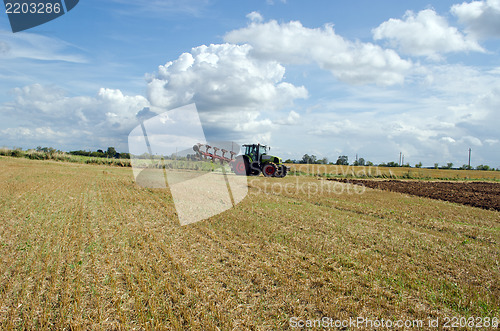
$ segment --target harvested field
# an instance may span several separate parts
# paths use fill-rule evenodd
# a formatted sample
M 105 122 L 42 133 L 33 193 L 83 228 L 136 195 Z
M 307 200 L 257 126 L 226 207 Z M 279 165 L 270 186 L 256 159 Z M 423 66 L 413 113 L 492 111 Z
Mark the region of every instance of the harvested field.
M 204 221 L 180 227 L 172 197 L 167 189 L 144 189 L 134 182 L 131 168 L 18 159 L 2 157 L 0 163 L 0 330 L 289 330 L 291 319 L 309 320 L 327 317 L 335 320 L 364 319 L 423 321 L 450 318 L 500 318 L 500 212 L 391 192 L 367 189 L 361 192 L 359 186 L 303 176 L 280 178 L 249 177 L 249 195 L 235 207 Z
M 430 198 L 458 203 L 475 207 L 500 211 L 500 183 L 482 182 L 460 182 L 420 181 L 382 180 L 373 180 L 342 179 L 328 179 L 342 182 L 355 184 L 377 189 L 385 190 Z
M 288 164 L 291 168 L 291 173 L 295 172 L 308 174 L 325 177 L 332 176 L 338 176 L 356 178 L 363 178 L 370 177 L 374 178 L 405 179 L 430 179 L 453 180 L 468 180 L 473 179 L 487 181 L 500 181 L 500 171 L 457 170 L 453 169 L 437 169 L 419 168 L 397 167 L 361 166 L 352 166 L 313 164 Z

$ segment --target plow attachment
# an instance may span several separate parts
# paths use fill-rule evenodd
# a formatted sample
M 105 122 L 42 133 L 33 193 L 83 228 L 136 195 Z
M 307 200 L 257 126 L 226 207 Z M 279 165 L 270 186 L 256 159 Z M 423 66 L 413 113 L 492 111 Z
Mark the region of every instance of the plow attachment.
M 207 144 L 201 144 L 199 143 L 193 146 L 193 150 L 196 152 L 199 159 L 207 160 L 211 160 L 214 162 L 220 162 L 220 164 L 224 164 L 224 162 L 229 163 L 234 161 L 234 156 L 238 154 L 238 153 L 221 148 L 211 146 Z M 222 155 L 216 155 L 219 150 Z M 225 155 L 229 153 L 229 158 Z M 213 152 L 210 152 L 210 149 L 213 149 Z

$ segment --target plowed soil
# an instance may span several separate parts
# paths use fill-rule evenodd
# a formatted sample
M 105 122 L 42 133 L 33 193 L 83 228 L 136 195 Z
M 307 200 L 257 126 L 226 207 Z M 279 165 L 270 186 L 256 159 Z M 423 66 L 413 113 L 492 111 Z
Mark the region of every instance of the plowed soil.
M 371 180 L 341 179 L 330 179 L 333 180 L 360 185 L 371 188 L 391 191 L 413 195 L 448 201 L 481 208 L 500 211 L 500 183 L 476 182 L 446 182 L 414 181 L 388 180 L 381 181 Z

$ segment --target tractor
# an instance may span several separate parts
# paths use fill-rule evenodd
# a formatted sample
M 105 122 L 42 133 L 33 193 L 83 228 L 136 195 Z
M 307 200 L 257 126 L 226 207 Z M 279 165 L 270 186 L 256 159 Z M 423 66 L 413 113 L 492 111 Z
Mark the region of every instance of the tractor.
M 250 144 L 246 145 L 243 145 L 245 154 L 237 156 L 235 160 L 230 164 L 236 175 L 257 176 L 262 172 L 263 175 L 267 177 L 285 177 L 290 168 L 283 164 L 281 158 L 267 154 L 267 151 L 271 149 L 265 145 L 255 144 Z
M 285 177 L 290 169 L 282 162 L 281 158 L 267 154 L 267 151 L 271 149 L 265 145 L 253 144 L 243 145 L 244 149 L 244 154 L 233 157 L 238 154 L 233 151 L 229 151 L 222 148 L 211 146 L 207 144 L 195 144 L 192 149 L 196 152 L 197 159 L 204 160 L 210 160 L 213 162 L 219 162 L 222 166 L 225 162 L 229 164 L 236 175 L 257 176 L 261 173 L 267 177 Z M 221 153 L 217 154 L 218 150 Z

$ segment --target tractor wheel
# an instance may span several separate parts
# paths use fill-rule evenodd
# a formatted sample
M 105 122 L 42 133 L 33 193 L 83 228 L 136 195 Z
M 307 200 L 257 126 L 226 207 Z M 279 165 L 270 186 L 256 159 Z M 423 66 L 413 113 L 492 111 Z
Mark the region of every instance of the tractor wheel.
M 277 168 L 275 164 L 273 163 L 268 163 L 264 165 L 262 169 L 263 175 L 266 177 L 272 177 L 276 176 L 277 172 Z
M 261 170 L 259 166 L 258 162 L 253 162 L 250 166 L 249 172 L 250 176 L 259 176 L 261 172 Z
M 278 168 L 276 176 L 277 177 L 283 178 L 284 177 L 287 175 L 287 167 L 284 165 L 279 165 Z
M 247 176 L 249 175 L 249 172 L 250 168 L 247 159 L 243 157 L 237 157 L 235 161 L 234 160 L 233 170 L 236 175 Z
M 260 170 L 258 169 L 251 169 L 250 172 L 250 176 L 259 176 L 260 174 Z

